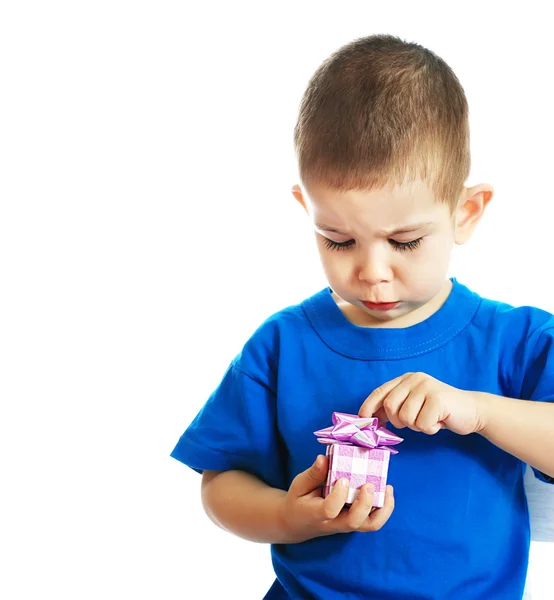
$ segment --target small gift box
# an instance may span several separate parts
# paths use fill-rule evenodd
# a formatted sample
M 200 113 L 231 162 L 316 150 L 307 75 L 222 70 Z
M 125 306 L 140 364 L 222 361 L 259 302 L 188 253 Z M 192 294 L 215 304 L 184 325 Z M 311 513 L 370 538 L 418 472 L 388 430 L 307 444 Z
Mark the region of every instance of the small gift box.
M 380 427 L 377 417 L 363 418 L 350 414 L 334 412 L 332 416 L 333 426 L 314 432 L 320 443 L 327 444 L 326 454 L 329 459 L 329 467 L 327 479 L 323 492 L 323 497 L 327 496 L 332 490 L 337 480 L 343 477 L 348 478 L 350 485 L 346 504 L 352 504 L 359 494 L 359 488 L 368 482 L 375 486 L 374 507 L 383 507 L 384 501 L 390 454 L 396 454 L 397 450 L 390 447 L 404 440 L 384 427 Z

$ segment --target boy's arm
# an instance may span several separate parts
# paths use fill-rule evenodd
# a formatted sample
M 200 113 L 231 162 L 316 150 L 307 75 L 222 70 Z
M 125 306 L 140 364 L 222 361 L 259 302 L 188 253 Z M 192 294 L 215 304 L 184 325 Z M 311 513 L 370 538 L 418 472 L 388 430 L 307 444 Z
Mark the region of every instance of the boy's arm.
M 286 492 L 270 487 L 254 476 L 243 471 L 232 470 L 230 471 L 204 471 L 202 481 L 202 501 L 204 509 L 211 520 L 221 528 L 247 540 L 263 543 L 288 543 L 281 519 L 282 508 Z
M 554 479 L 554 403 L 547 401 L 548 394 L 541 389 L 537 395 L 545 401 L 515 399 L 491 394 L 457 389 L 424 373 L 408 373 L 382 385 L 371 393 L 361 406 L 359 413 L 362 417 L 378 416 L 382 421 L 390 421 L 395 428 L 407 427 L 431 435 L 445 427 L 456 433 L 463 435 L 479 433 L 496 445 L 550 477 Z M 550 382 L 546 386 L 550 390 Z
M 321 497 L 321 484 L 326 480 L 328 469 L 328 457 L 319 455 L 313 465 L 295 477 L 288 492 L 270 487 L 253 475 L 240 470 L 220 471 L 204 471 L 202 483 L 202 500 L 205 511 L 216 525 L 242 538 L 256 542 L 278 544 L 303 542 L 317 537 L 354 531 L 363 532 L 376 531 L 386 523 L 394 508 L 393 487 L 387 486 L 384 506 L 373 510 L 374 488 L 370 483 L 361 487 L 359 495 L 348 510 L 343 510 L 348 496 L 348 481 L 337 482 L 332 491 L 325 499 Z
M 554 404 L 549 402 L 528 401 L 503 397 L 491 394 L 474 392 L 477 401 L 481 407 L 482 427 L 479 433 L 499 447 L 520 459 L 550 477 L 554 477 Z

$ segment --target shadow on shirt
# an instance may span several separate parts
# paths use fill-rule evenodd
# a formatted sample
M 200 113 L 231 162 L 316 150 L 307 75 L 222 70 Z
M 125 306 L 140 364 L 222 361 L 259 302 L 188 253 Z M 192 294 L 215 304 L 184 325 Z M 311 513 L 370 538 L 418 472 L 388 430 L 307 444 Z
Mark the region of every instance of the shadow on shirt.
M 524 480 L 530 514 L 531 534 L 532 541 L 543 542 L 554 542 L 554 484 L 545 483 L 536 478 L 531 468 L 527 467 Z

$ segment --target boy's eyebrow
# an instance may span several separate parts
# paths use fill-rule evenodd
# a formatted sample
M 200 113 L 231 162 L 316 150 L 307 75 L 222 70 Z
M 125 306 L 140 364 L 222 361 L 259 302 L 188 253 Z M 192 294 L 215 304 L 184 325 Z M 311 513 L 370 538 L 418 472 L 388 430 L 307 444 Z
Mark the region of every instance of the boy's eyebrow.
M 390 230 L 383 230 L 382 234 L 383 233 L 386 235 L 394 235 L 406 233 L 411 233 L 419 230 L 424 229 L 432 225 L 434 223 L 430 222 L 424 222 L 408 225 L 401 226 L 397 228 Z
M 432 225 L 432 222 L 422 222 L 418 223 L 409 225 L 405 225 L 395 228 L 388 230 L 382 230 L 380 233 L 387 236 L 407 233 L 411 233 L 428 227 Z M 336 228 L 328 226 L 318 222 L 315 222 L 315 228 L 325 231 L 342 235 L 351 235 L 346 232 Z
M 315 222 L 315 228 L 318 229 L 329 232 L 335 233 L 341 235 L 348 235 L 347 233 L 338 229 L 324 225 L 324 224 L 317 222 Z

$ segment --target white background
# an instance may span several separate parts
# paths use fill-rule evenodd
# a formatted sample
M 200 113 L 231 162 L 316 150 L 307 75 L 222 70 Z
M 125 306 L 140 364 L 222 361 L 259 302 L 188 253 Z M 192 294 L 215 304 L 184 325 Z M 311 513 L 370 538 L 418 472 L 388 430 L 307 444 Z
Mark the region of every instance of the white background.
M 474 239 L 456 253 L 451 273 L 483 295 L 515 304 L 530 303 L 554 312 L 551 289 L 553 116 L 551 21 L 541 10 L 548 3 L 314 2 L 170 2 L 162 1 L 31 2 L 3 1 L 0 10 L 0 304 L 0 444 L 1 598 L 130 598 L 181 599 L 194 597 L 260 599 L 273 580 L 268 547 L 245 542 L 215 528 L 203 513 L 199 501 L 199 476 L 168 457 L 170 451 L 252 331 L 270 314 L 311 294 L 325 285 L 306 218 L 289 193 L 295 178 L 291 136 L 300 97 L 311 74 L 332 51 L 356 37 L 379 32 L 393 33 L 437 51 L 454 69 L 466 89 L 471 111 L 473 166 L 469 185 L 485 181 L 495 184 L 496 196 Z M 552 542 L 533 544 L 530 579 L 536 600 L 551 598 L 547 583 L 554 557 Z M 554 494 L 545 484 L 533 488 L 534 533 L 537 539 L 553 539 Z

